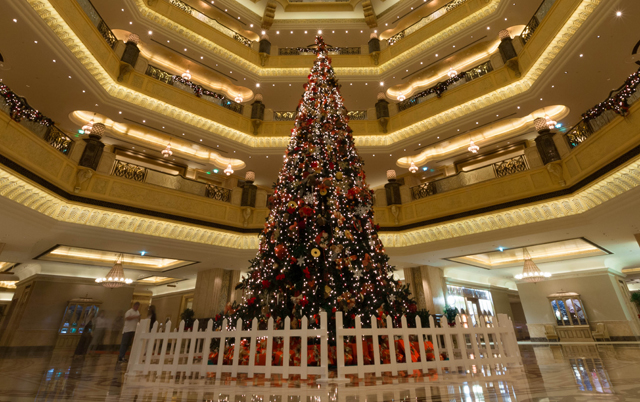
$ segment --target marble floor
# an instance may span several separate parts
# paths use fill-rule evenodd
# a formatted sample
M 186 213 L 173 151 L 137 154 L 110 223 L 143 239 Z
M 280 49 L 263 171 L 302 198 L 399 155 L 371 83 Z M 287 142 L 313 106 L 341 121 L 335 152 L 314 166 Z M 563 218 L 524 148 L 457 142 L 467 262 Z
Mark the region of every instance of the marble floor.
M 0 402 L 44 401 L 172 401 L 277 402 L 349 402 L 418 401 L 640 401 L 640 344 L 572 344 L 568 345 L 520 345 L 524 369 L 511 370 L 502 375 L 474 374 L 444 374 L 403 378 L 375 378 L 343 384 L 318 384 L 313 380 L 266 381 L 260 378 L 248 380 L 236 379 L 207 380 L 161 381 L 151 382 L 144 378 L 125 377 L 126 364 L 117 364 L 115 354 L 97 354 L 74 359 L 67 354 L 51 353 L 38 357 L 5 356 L 0 359 Z

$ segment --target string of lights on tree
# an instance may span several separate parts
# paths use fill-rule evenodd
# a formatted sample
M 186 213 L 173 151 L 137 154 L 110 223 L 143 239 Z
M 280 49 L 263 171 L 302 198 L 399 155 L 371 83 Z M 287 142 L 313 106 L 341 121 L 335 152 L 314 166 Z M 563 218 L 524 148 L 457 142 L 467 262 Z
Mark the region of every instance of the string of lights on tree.
M 582 115 L 582 118 L 585 122 L 596 118 L 608 110 L 611 110 L 625 117 L 628 113 L 629 108 L 628 99 L 636 92 L 637 88 L 640 83 L 640 68 L 639 70 L 630 75 L 620 91 L 614 95 L 590 109 Z
M 233 325 L 239 317 L 247 324 L 255 317 L 263 327 L 271 316 L 281 327 L 285 318 L 290 316 L 294 326 L 302 316 L 308 317 L 312 328 L 319 327 L 319 312 L 323 310 L 329 314 L 329 332 L 335 334 L 335 312 L 343 311 L 346 325 L 353 326 L 356 315 L 360 315 L 366 325 L 372 315 L 383 324 L 388 314 L 398 323 L 401 314 L 417 312 L 415 302 L 409 299 L 409 288 L 393 277 L 394 268 L 389 265 L 373 214 L 373 193 L 367 184 L 362 160 L 357 153 L 337 80 L 322 37 L 317 36 L 317 56 L 299 105 L 291 137 L 270 203 L 272 207 L 260 237 L 259 251 L 253 260 L 248 274 L 237 287 L 244 290 L 243 302 L 238 306 L 227 306 L 224 313 Z M 224 315 L 217 315 L 218 326 Z
M 29 106 L 25 98 L 19 96 L 10 90 L 8 86 L 0 82 L 0 93 L 9 107 L 10 111 L 10 115 L 12 119 L 18 122 L 22 120 L 27 120 L 32 122 L 41 124 L 48 127 L 54 124 L 52 120 L 45 116 L 37 110 Z

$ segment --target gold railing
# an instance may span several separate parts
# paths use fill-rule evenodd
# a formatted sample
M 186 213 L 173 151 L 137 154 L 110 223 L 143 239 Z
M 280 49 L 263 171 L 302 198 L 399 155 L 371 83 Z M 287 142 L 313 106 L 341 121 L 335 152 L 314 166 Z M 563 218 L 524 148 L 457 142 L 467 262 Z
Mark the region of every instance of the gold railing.
M 387 41 L 390 46 L 396 43 L 407 36 L 413 33 L 456 8 L 469 0 L 453 0 L 443 6 L 429 15 L 424 17 L 415 23 L 394 35 L 390 38 Z
M 437 189 L 434 182 L 427 182 L 421 184 L 417 186 L 411 187 L 412 200 L 416 200 L 437 194 Z
M 353 111 L 348 111 L 347 116 L 348 116 L 350 120 L 366 120 L 367 118 L 367 110 L 357 110 Z
M 206 184 L 206 196 L 212 199 L 224 202 L 231 202 L 231 190 L 226 188 L 221 187 L 211 184 Z
M 45 135 L 44 140 L 55 149 L 64 154 L 69 155 L 72 147 L 74 143 L 73 139 L 67 135 L 55 126 L 50 126 Z
M 112 173 L 113 176 L 119 177 L 140 182 L 144 182 L 147 174 L 147 169 L 143 167 L 133 164 L 121 161 L 116 159 Z
M 295 117 L 297 113 L 296 111 L 275 111 L 274 114 L 274 121 L 291 121 L 295 120 Z
M 548 12 L 551 7 L 552 7 L 556 0 L 544 0 L 537 10 L 536 12 L 529 22 L 525 27 L 521 34 L 522 41 L 526 44 L 531 38 Z
M 494 163 L 493 165 L 497 178 L 502 177 L 521 172 L 528 170 L 528 165 L 526 159 L 524 155 L 520 155 L 515 157 Z

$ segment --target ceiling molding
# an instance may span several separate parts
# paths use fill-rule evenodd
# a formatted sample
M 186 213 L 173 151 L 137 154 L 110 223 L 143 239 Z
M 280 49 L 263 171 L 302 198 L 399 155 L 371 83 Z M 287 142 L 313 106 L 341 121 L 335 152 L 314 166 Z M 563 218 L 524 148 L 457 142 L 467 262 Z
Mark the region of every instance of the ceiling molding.
M 236 249 L 258 249 L 260 238 L 253 233 L 249 234 L 228 232 L 187 223 L 180 223 L 167 219 L 157 218 L 69 201 L 61 196 L 30 183 L 23 178 L 4 168 L 0 168 L 0 197 L 11 200 L 58 221 L 63 222 L 172 239 Z M 415 246 L 442 240 L 456 238 L 572 216 L 580 215 L 635 188 L 640 186 L 640 158 L 636 155 L 631 161 L 602 178 L 569 195 L 518 207 L 506 208 L 492 213 L 488 213 L 396 233 L 390 232 L 380 232 L 380 238 L 385 246 L 395 248 Z
M 219 123 L 161 101 L 121 85 L 112 78 L 52 5 L 49 0 L 27 0 L 29 4 L 106 91 L 111 96 L 160 114 L 171 116 L 175 119 L 252 148 L 285 148 L 289 141 L 289 137 L 257 137 L 223 125 Z M 596 8 L 601 0 L 583 0 L 565 24 L 525 75 L 516 82 L 474 99 L 392 133 L 384 135 L 354 135 L 356 146 L 363 147 L 387 146 L 406 140 L 454 120 L 521 94 L 527 92 Z M 351 75 L 341 70 L 355 70 L 351 68 L 335 68 L 337 75 Z M 398 57 L 392 60 L 393 64 L 401 62 Z M 308 69 L 293 69 L 304 71 L 304 75 L 308 75 Z M 238 57 L 225 50 L 231 58 Z M 498 0 L 493 0 L 490 4 L 498 5 Z M 144 5 L 143 0 L 134 0 L 140 4 Z M 280 71 L 281 69 L 262 69 Z M 213 46 L 209 46 L 210 50 L 214 51 Z M 197 36 L 193 33 L 190 38 Z

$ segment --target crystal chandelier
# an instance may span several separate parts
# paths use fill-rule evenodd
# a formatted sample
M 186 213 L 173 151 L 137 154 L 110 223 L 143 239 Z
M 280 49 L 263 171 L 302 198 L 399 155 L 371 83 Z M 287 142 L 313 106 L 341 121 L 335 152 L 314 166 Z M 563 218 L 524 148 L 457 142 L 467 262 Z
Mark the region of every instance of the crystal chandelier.
M 232 164 L 228 164 L 227 168 L 224 171 L 224 173 L 228 176 L 234 173 L 234 171 L 231 165 Z
M 173 153 L 171 149 L 171 144 L 169 143 L 165 149 L 161 151 L 162 154 L 164 158 L 172 156 Z
M 553 130 L 555 127 L 557 123 L 557 122 L 553 120 L 547 115 L 545 115 L 545 117 L 546 123 L 549 129 L 549 130 Z
M 96 279 L 96 282 L 108 288 L 117 288 L 121 287 L 126 284 L 131 284 L 133 281 L 124 277 L 124 273 L 122 265 L 123 255 L 124 254 L 120 254 L 117 259 L 113 267 L 108 273 L 106 277 Z
M 186 72 L 182 74 L 182 78 L 186 80 L 191 80 L 191 76 L 192 77 L 189 71 L 190 70 L 186 70 Z
M 405 100 L 406 99 L 404 95 L 402 95 L 402 94 L 398 96 L 397 99 L 397 100 L 401 102 Z
M 92 119 L 86 124 L 82 126 L 82 134 L 84 134 L 89 135 L 91 132 L 93 128 L 94 123 L 94 119 L 92 116 Z M 95 118 L 95 113 L 94 116 Z
M 450 68 L 447 74 L 450 78 L 453 78 L 457 76 L 458 74 L 456 70 L 452 68 Z
M 551 273 L 541 271 L 537 266 L 532 260 L 530 255 L 526 248 L 523 248 L 524 265 L 522 274 L 515 275 L 516 279 L 534 283 L 541 281 L 547 278 L 551 277 Z
M 479 150 L 479 146 L 476 145 L 473 140 L 470 140 L 470 144 L 468 148 L 468 151 L 474 153 L 474 154 L 478 152 Z
M 418 171 L 418 167 L 416 166 L 414 162 L 411 162 L 411 164 L 409 168 L 409 171 L 412 173 L 416 173 Z
M 239 95 L 236 95 L 235 99 L 234 99 L 236 103 L 242 103 L 243 101 L 243 97 Z

